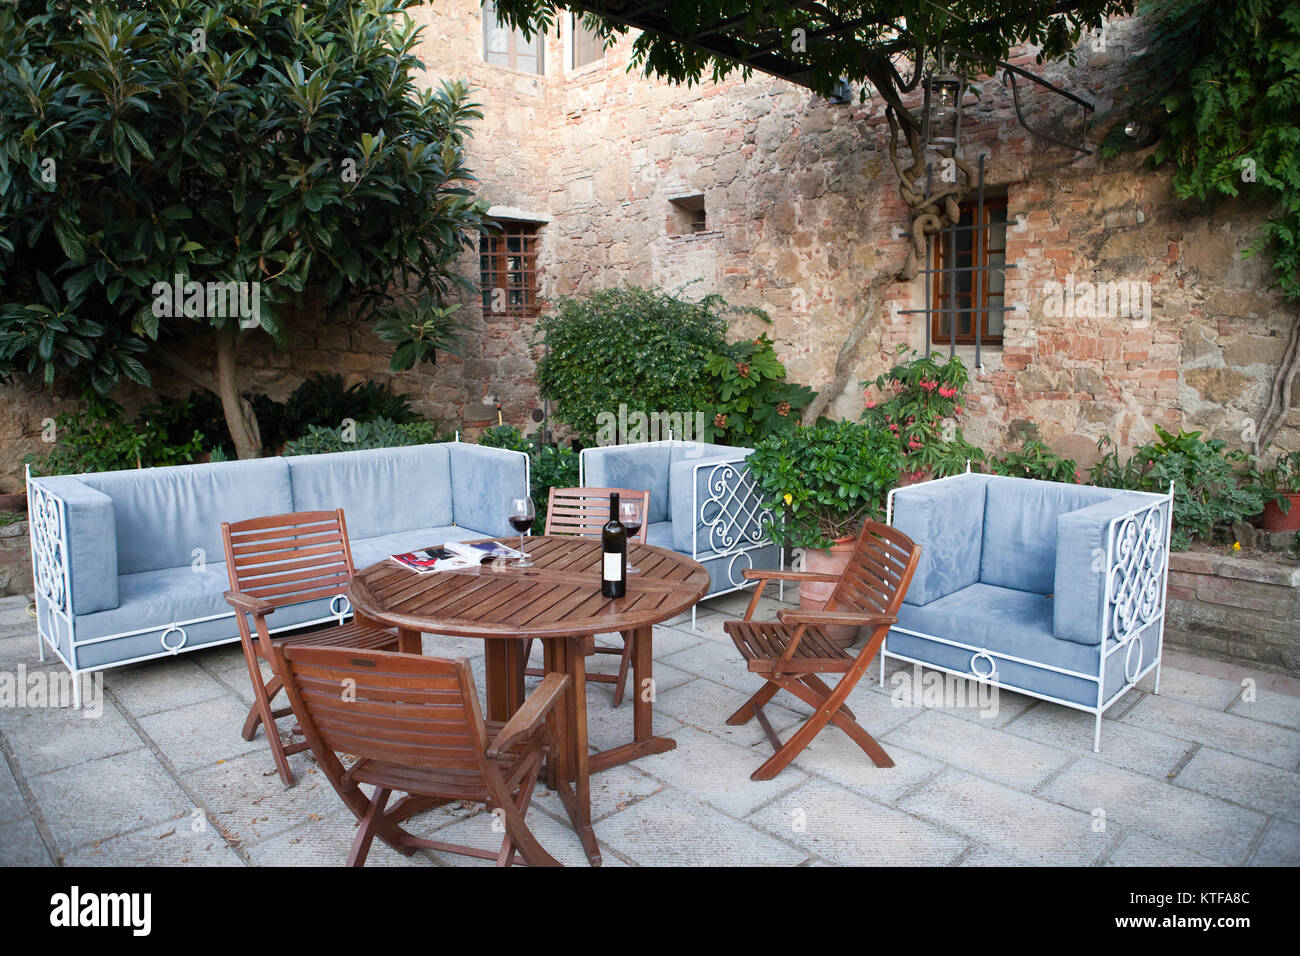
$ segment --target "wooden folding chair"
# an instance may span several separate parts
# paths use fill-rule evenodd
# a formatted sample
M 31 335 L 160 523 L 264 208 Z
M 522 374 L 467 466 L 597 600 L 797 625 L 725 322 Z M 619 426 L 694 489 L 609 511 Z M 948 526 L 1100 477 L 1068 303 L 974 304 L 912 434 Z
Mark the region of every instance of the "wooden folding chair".
M 275 645 L 306 644 L 396 650 L 398 638 L 393 631 L 354 621 L 309 631 L 272 635 L 265 618 L 279 608 L 322 599 L 342 599 L 355 572 L 343 510 L 302 512 L 221 523 L 230 587 L 224 597 L 234 608 L 255 699 L 241 732 L 244 740 L 253 740 L 259 724 L 263 725 L 275 764 L 286 787 L 295 782 L 286 757 L 307 749 L 306 741 L 282 742 L 275 720 L 291 713 L 289 708 L 274 709 L 271 702 L 284 686 L 278 672 L 264 682 L 258 658 L 273 664 L 272 649 Z M 256 636 L 247 622 L 252 615 Z
M 417 655 L 341 648 L 280 645 L 272 650 L 294 711 L 321 769 L 360 824 L 346 865 L 362 867 L 375 836 L 408 857 L 421 847 L 494 860 L 502 867 L 517 862 L 538 866 L 560 865 L 534 838 L 524 821 L 549 739 L 548 719 L 571 680 L 566 674 L 550 673 L 507 723 L 484 722 L 471 669 L 466 659 L 449 660 Z M 450 800 L 484 803 L 499 820 L 505 835 L 498 852 L 414 837 L 398 824 L 416 813 Z M 394 790 L 408 794 L 390 808 L 387 804 Z M 361 783 L 375 787 L 369 800 L 359 787 Z M 357 758 L 345 769 L 338 755 Z
M 550 488 L 544 534 L 598 536 L 609 517 L 609 495 L 617 492 L 621 501 L 639 499 L 641 504 L 642 525 L 633 540 L 646 544 L 650 498 L 650 491 L 613 488 Z M 621 649 L 596 645 L 594 653 L 619 655 L 620 661 L 616 676 L 588 671 L 587 681 L 614 684 L 613 707 L 619 707 L 624 698 L 633 644 L 630 634 L 622 633 L 623 645 Z M 530 676 L 541 676 L 541 669 L 531 668 L 525 671 Z M 525 660 L 531 649 L 531 640 L 524 648 Z
M 743 725 L 756 715 L 776 752 L 750 776 L 752 780 L 770 780 L 786 767 L 829 722 L 840 728 L 882 768 L 894 765 L 882 747 L 857 723 L 851 710 L 844 703 L 878 652 L 896 616 L 920 556 L 920 547 L 896 529 L 874 522 L 865 523 L 843 576 L 769 570 L 745 570 L 745 577 L 759 582 L 742 622 L 727 622 L 724 627 L 752 671 L 763 676 L 768 682 L 725 722 L 729 725 Z M 751 619 L 768 580 L 837 582 L 824 611 L 780 611 L 777 622 L 755 622 Z M 814 712 L 783 745 L 763 712 L 763 706 L 782 688 L 814 708 Z M 863 648 L 854 656 L 830 639 L 821 628 L 831 625 L 872 626 L 873 630 Z M 842 675 L 833 690 L 816 675 L 835 672 Z

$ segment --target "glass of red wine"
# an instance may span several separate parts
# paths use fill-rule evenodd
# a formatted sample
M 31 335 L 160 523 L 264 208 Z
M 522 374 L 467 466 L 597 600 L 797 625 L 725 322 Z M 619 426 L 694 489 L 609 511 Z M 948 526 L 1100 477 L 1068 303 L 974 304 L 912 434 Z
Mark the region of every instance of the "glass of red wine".
M 535 518 L 535 509 L 531 497 L 511 498 L 508 520 L 510 524 L 520 535 L 520 549 L 521 557 L 515 563 L 515 567 L 531 567 L 533 563 L 524 548 L 524 535 L 533 525 Z
M 625 529 L 629 546 L 632 544 L 634 538 L 640 531 L 643 519 L 640 500 L 621 500 L 619 506 L 619 520 Z M 639 569 L 629 563 L 626 570 L 628 574 L 639 573 Z

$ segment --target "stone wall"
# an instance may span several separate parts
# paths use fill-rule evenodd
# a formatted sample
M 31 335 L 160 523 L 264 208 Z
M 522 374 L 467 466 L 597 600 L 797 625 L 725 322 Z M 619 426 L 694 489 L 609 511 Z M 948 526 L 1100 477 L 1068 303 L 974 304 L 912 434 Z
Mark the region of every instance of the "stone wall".
M 769 330 L 793 378 L 819 389 L 828 383 L 842 340 L 867 307 L 867 289 L 876 275 L 896 271 L 904 258 L 907 215 L 887 153 L 888 132 L 879 100 L 839 107 L 769 76 L 677 87 L 627 72 L 629 41 L 607 51 L 603 63 L 567 70 L 567 23 L 546 41 L 546 75 L 534 76 L 483 63 L 478 0 L 446 0 L 417 10 L 425 26 L 425 83 L 460 77 L 474 86 L 485 116 L 475 127 L 470 156 L 481 194 L 497 209 L 541 222 L 541 290 L 547 298 L 628 282 L 686 287 L 690 296 L 718 290 L 735 304 L 764 308 L 775 320 Z M 1015 444 L 1026 432 L 1082 450 L 1107 433 L 1126 448 L 1151 439 L 1153 425 L 1199 429 L 1241 446 L 1261 413 L 1294 313 L 1275 292 L 1267 257 L 1242 258 L 1265 213 L 1231 201 L 1209 209 L 1173 197 L 1168 173 L 1145 171 L 1141 152 L 1101 159 L 1091 130 L 1089 157 L 1039 143 L 1016 121 L 1010 93 L 1000 81 L 984 79 L 978 101 L 966 105 L 963 156 L 985 155 L 987 189 L 1007 195 L 1009 217 L 1006 334 L 1001 348 L 986 348 L 974 377 L 966 437 L 994 450 Z M 474 298 L 463 301 L 464 355 L 392 376 L 388 348 L 357 321 L 326 322 L 309 306 L 289 321 L 291 347 L 281 352 L 262 336 L 243 349 L 244 386 L 282 398 L 311 371 L 341 371 L 348 379 L 377 378 L 414 395 L 419 411 L 471 430 L 496 419 L 492 403 L 501 402 L 506 420 L 524 426 L 537 402 L 528 323 L 485 319 Z M 898 344 L 923 345 L 923 318 L 905 313 L 924 304 L 923 280 L 888 285 L 846 388 L 829 413 L 855 417 L 863 403 L 857 383 L 884 370 Z M 1098 116 L 1110 110 L 1132 55 L 1143 45 L 1140 20 L 1109 23 L 1104 52 L 1082 40 L 1076 65 L 1036 65 L 1029 49 L 1016 61 L 1096 103 Z M 1044 284 L 1073 276 L 1076 280 L 1149 282 L 1154 306 L 1152 319 L 1049 316 Z M 0 389 L 0 489 L 20 483 L 21 454 L 39 447 L 40 422 L 72 402 L 25 381 Z M 678 235 L 672 199 L 702 195 L 708 223 L 703 234 Z M 1065 101 L 1024 90 L 1030 120 L 1061 131 Z M 1300 449 L 1300 384 L 1280 444 Z M 155 366 L 159 391 L 184 396 L 191 383 Z M 210 368 L 209 350 L 198 342 L 180 349 L 193 364 Z M 127 389 L 128 408 L 148 400 L 144 391 Z M 463 258 L 464 274 L 477 278 L 477 256 Z M 758 331 L 749 318 L 733 330 L 738 337 Z
M 1300 567 L 1259 560 L 1197 552 L 1184 552 L 1171 554 L 1167 601 L 1166 645 L 1206 655 L 1292 673 L 1300 672 Z
M 21 521 L 0 527 L 0 597 L 17 594 L 26 595 L 32 593 L 32 571 L 28 521 Z

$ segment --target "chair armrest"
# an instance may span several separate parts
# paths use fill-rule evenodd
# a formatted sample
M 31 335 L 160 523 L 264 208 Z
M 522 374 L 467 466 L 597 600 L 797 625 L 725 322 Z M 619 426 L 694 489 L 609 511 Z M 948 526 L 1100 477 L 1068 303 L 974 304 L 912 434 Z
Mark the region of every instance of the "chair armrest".
M 490 743 L 486 753 L 489 758 L 501 759 L 512 744 L 536 731 L 559 700 L 560 695 L 570 686 L 570 676 L 553 672 L 547 674 L 536 689 Z
M 29 532 L 34 550 L 36 577 L 34 588 L 41 603 L 53 597 L 61 609 L 77 616 L 119 607 L 117 542 L 115 509 L 112 498 L 71 475 L 31 479 L 29 485 Z
M 258 616 L 265 616 L 274 612 L 275 606 L 268 601 L 234 590 L 227 590 L 224 594 L 226 601 L 238 610 Z
M 766 580 L 770 579 L 779 580 L 836 583 L 840 580 L 840 576 L 813 572 L 786 571 L 771 569 L 757 569 L 747 568 L 742 571 L 743 577 L 750 580 Z
M 875 614 L 841 611 L 819 611 L 783 610 L 778 612 L 778 619 L 783 623 L 792 625 L 810 624 L 864 626 L 875 626 L 897 623 L 897 617 L 892 615 Z
M 453 521 L 456 525 L 492 536 L 507 537 L 515 534 L 507 522 L 505 506 L 511 498 L 530 496 L 529 457 L 522 452 L 458 442 L 448 443 L 452 488 Z

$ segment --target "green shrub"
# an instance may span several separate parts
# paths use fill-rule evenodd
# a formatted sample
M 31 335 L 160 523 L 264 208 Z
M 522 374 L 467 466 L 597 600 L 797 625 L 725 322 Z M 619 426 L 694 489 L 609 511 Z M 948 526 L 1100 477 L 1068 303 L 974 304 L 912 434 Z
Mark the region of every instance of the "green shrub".
M 898 482 L 901 455 L 891 434 L 848 420 L 793 429 L 760 442 L 748 459 L 750 472 L 763 494 L 765 506 L 772 508 L 776 517 L 770 528 L 774 541 L 804 548 L 828 548 L 835 540 L 857 532 L 866 518 L 882 519 L 887 494 Z
M 1247 472 L 1246 487 L 1260 495 L 1265 504 L 1272 502 L 1276 503 L 1282 514 L 1287 514 L 1291 506 L 1289 495 L 1300 493 L 1300 450 L 1287 453 L 1280 453 L 1272 466 L 1262 468 L 1257 461 Z
M 1174 521 L 1171 546 L 1176 550 L 1186 550 L 1194 538 L 1206 541 L 1212 540 L 1216 529 L 1224 529 L 1262 511 L 1263 499 L 1259 492 L 1243 485 L 1238 467 L 1252 463 L 1253 457 L 1241 451 L 1224 453 L 1225 442 L 1218 439 L 1202 440 L 1199 432 L 1179 432 L 1176 436 L 1156 424 L 1157 440 L 1137 448 L 1129 459 L 1121 465 L 1114 443 L 1108 438 L 1102 438 L 1097 445 L 1104 454 L 1090 471 L 1091 482 L 1096 485 L 1163 493 L 1167 493 L 1171 481 L 1175 484 Z
M 770 435 L 788 433 L 799 424 L 803 411 L 817 394 L 808 387 L 786 381 L 786 369 L 777 356 L 771 340 L 764 333 L 755 338 L 728 344 L 708 357 L 705 368 L 709 376 L 710 401 L 703 406 L 705 425 L 702 440 L 741 446 L 754 444 Z
M 27 519 L 26 513 L 14 511 L 0 511 L 0 527 L 18 523 Z
M 302 455 L 425 444 L 449 440 L 437 434 L 438 424 L 423 421 L 400 423 L 381 418 L 368 422 L 356 422 L 349 426 L 327 427 L 315 425 L 309 426 L 307 434 L 287 443 L 284 450 L 286 456 Z
M 1023 442 L 1021 449 L 999 457 L 988 458 L 986 470 L 993 474 L 1058 482 L 1079 483 L 1078 464 L 1072 460 L 1063 458 L 1050 451 L 1041 441 L 1030 439 Z
M 186 399 L 159 398 L 139 411 L 138 420 L 149 424 L 159 430 L 168 445 L 182 446 L 195 434 L 200 435 L 201 449 L 215 453 L 219 450 L 227 459 L 235 457 L 233 442 L 230 440 L 220 399 L 209 391 L 193 390 Z
M 726 313 L 731 311 L 720 296 L 710 295 L 695 303 L 658 290 L 629 286 L 596 291 L 583 298 L 559 298 L 553 311 L 539 320 L 534 344 L 546 348 L 536 370 L 540 396 L 555 403 L 554 420 L 571 427 L 582 439 L 590 440 L 597 434 L 601 412 L 617 415 L 622 403 L 629 413 L 694 412 L 709 402 L 708 356 L 725 348 Z
M 203 435 L 196 430 L 185 440 L 169 440 L 167 426 L 143 418 L 134 423 L 126 420 L 122 406 L 88 389 L 82 396 L 82 407 L 78 412 L 61 414 L 56 417 L 56 443 L 46 455 L 27 454 L 24 459 L 35 475 L 75 474 L 191 463 L 203 450 Z
M 515 426 L 501 425 L 488 429 L 480 436 L 479 444 L 523 452 L 530 456 L 532 495 L 537 516 L 532 531 L 539 535 L 544 529 L 550 489 L 554 487 L 574 487 L 578 485 L 578 455 L 566 444 L 553 445 L 542 443 L 533 436 L 525 437 Z

